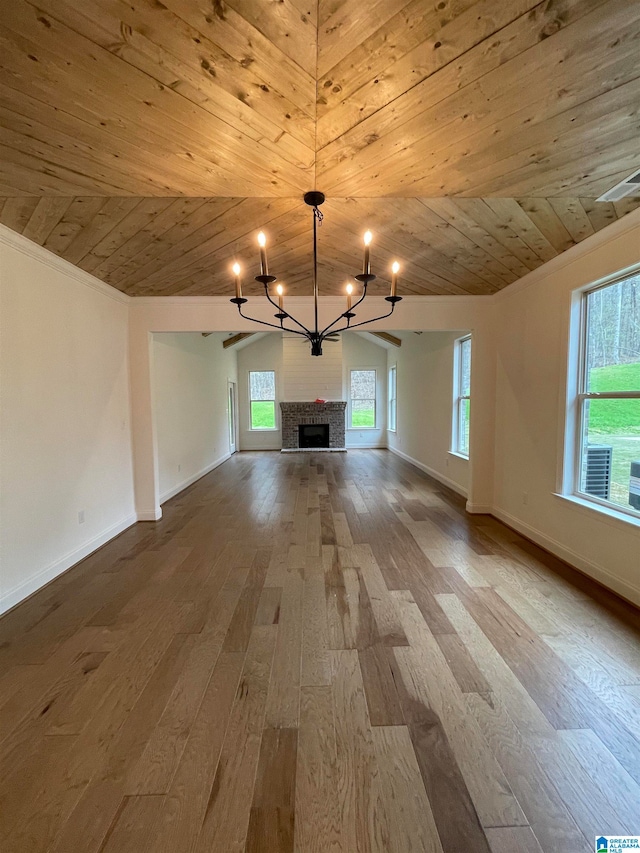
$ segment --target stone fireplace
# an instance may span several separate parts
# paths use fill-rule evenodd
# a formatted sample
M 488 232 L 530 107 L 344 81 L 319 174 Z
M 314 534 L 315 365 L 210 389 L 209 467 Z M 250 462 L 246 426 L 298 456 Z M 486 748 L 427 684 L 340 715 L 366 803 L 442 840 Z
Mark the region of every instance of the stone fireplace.
M 304 402 L 281 402 L 282 446 L 283 451 L 289 451 L 309 449 L 345 450 L 345 419 L 346 401 L 331 401 L 326 403 Z M 329 439 L 328 447 L 320 448 L 316 444 L 306 448 L 300 444 L 301 431 L 298 427 L 306 425 L 328 426 Z

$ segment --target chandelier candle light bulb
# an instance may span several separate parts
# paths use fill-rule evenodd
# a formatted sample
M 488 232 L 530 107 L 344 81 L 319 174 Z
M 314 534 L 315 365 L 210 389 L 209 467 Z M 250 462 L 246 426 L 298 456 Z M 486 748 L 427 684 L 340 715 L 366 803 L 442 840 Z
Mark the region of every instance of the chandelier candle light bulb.
M 242 298 L 241 283 L 240 279 L 241 267 L 237 262 L 233 264 L 232 270 L 234 274 L 235 280 L 235 284 L 236 298 Z
M 351 311 L 352 305 L 352 300 L 353 286 L 350 282 L 346 285 L 347 301 L 347 311 Z
M 392 269 L 391 288 L 390 293 L 391 297 L 395 297 L 397 290 L 397 285 L 398 273 L 400 268 L 400 264 L 396 261 L 392 265 Z
M 260 249 L 260 253 L 261 275 L 268 275 L 268 266 L 266 250 L 266 235 L 261 231 L 258 235 L 258 242 Z
M 278 283 L 276 289 L 278 296 L 278 303 L 280 312 L 283 312 L 283 298 L 284 290 L 282 285 Z
M 369 230 L 364 233 L 364 250 L 363 275 L 370 275 L 370 246 L 372 239 L 372 234 Z

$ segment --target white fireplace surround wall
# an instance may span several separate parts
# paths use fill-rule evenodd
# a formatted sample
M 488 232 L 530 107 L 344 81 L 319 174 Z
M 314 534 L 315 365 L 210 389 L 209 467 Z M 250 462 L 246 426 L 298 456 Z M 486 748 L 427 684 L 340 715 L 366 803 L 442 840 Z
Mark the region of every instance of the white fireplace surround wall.
M 311 357 L 309 340 L 300 336 L 291 336 L 283 335 L 283 389 L 282 399 L 293 402 L 305 402 L 319 398 L 326 400 L 341 400 L 343 396 L 343 352 L 342 337 L 334 342 L 324 342 L 322 357 Z
M 332 401 L 323 403 L 290 401 L 280 403 L 282 431 L 282 451 L 289 451 L 299 450 L 299 433 L 298 426 L 303 425 L 312 425 L 329 424 L 329 450 L 345 450 L 345 411 L 347 405 L 345 401 Z

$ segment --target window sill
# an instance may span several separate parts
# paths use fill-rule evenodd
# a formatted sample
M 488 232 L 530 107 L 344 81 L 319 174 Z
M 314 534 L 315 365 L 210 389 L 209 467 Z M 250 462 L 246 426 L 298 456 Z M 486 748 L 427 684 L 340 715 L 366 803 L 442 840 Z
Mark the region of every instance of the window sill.
M 397 429 L 395 429 L 387 428 L 387 432 L 394 433 L 392 434 L 397 434 Z
M 575 507 L 591 510 L 599 515 L 602 521 L 613 523 L 613 526 L 617 526 L 621 522 L 626 526 L 630 525 L 634 527 L 640 528 L 640 519 L 623 511 L 596 503 L 575 495 L 569 495 L 554 493 L 555 497 L 567 502 Z
M 469 462 L 469 455 L 466 455 L 456 451 L 448 451 L 448 455 L 461 459 L 465 461 Z
M 249 432 L 262 433 L 276 432 L 280 432 L 280 428 L 277 427 L 273 428 L 254 428 L 250 427 L 247 431 Z

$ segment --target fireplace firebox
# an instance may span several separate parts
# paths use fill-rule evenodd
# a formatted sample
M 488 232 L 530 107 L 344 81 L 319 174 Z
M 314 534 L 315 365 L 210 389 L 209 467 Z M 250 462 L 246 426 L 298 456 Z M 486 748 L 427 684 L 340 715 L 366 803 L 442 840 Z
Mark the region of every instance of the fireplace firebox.
M 329 424 L 298 424 L 299 438 L 299 448 L 330 448 Z

